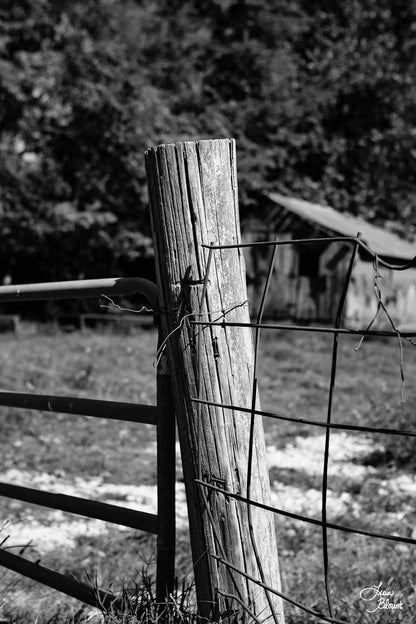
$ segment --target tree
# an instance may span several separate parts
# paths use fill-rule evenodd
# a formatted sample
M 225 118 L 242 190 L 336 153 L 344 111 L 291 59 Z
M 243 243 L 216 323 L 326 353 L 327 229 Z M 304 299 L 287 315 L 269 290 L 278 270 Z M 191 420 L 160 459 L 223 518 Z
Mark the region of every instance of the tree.
M 2 250 L 2 260 L 15 281 L 35 279 L 30 267 L 36 266 L 36 279 L 58 279 L 88 275 L 101 276 L 117 273 L 122 265 L 150 254 L 149 222 L 147 218 L 144 168 L 142 153 L 149 141 L 159 134 L 169 115 L 167 107 L 160 105 L 158 93 L 146 81 L 139 63 L 127 56 L 128 48 L 121 40 L 121 33 L 113 38 L 118 16 L 116 8 L 94 1 L 70 5 L 46 1 L 33 4 L 20 1 L 12 3 L 2 14 L 0 25 L 4 38 L 1 53 L 0 114 L 3 129 L 0 142 L 2 154 L 1 188 L 2 232 L 9 242 Z
M 264 0 L 185 0 L 86 0 L 81 2 L 9 0 L 0 9 L 0 209 L 3 246 L 0 255 L 2 270 L 19 281 L 141 272 L 140 260 L 152 256 L 142 151 L 151 144 L 182 140 L 234 136 L 238 141 L 240 204 L 243 216 L 256 207 L 262 192 L 273 189 L 352 212 L 377 221 L 401 222 L 411 234 L 415 188 L 415 95 L 416 7 L 411 0 L 301 0 L 268 2 Z

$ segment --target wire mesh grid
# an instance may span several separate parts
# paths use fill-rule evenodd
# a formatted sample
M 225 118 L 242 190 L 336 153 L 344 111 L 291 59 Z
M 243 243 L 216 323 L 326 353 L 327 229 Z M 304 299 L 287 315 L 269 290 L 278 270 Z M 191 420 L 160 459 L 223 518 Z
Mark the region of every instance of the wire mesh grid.
M 208 251 L 208 255 L 201 299 L 201 308 L 207 292 L 213 255 L 217 250 L 236 249 L 260 246 L 273 248 L 255 322 L 249 323 L 228 322 L 223 314 L 222 320 L 197 319 L 198 314 L 189 320 L 190 324 L 204 327 L 217 326 L 252 327 L 254 334 L 254 361 L 250 408 L 205 400 L 199 396 L 191 398 L 194 403 L 249 413 L 250 417 L 250 431 L 249 452 L 247 460 L 247 485 L 245 495 L 237 494 L 202 479 L 196 479 L 205 498 L 204 489 L 210 490 L 244 503 L 247 507 L 250 529 L 250 538 L 257 562 L 260 578 L 254 578 L 221 556 L 211 555 L 220 563 L 226 566 L 228 570 L 242 575 L 265 591 L 271 606 L 269 596 L 273 594 L 320 621 L 326 621 L 335 624 L 348 624 L 346 620 L 335 617 L 331 595 L 329 574 L 330 564 L 328 541 L 328 530 L 332 530 L 412 545 L 416 544 L 415 538 L 368 530 L 327 521 L 328 475 L 331 432 L 335 430 L 353 431 L 382 435 L 416 437 L 416 431 L 393 428 L 363 426 L 345 423 L 333 423 L 332 418 L 335 382 L 336 378 L 339 335 L 346 334 L 361 336 L 360 345 L 365 336 L 382 336 L 398 340 L 400 351 L 400 364 L 403 396 L 404 377 L 403 362 L 403 339 L 415 346 L 416 331 L 399 331 L 384 302 L 378 282 L 380 266 L 396 271 L 402 271 L 415 266 L 416 257 L 406 264 L 392 264 L 381 258 L 365 244 L 358 233 L 356 237 L 334 237 L 267 241 L 226 245 L 202 244 Z M 322 429 L 325 433 L 321 495 L 321 520 L 251 500 L 251 481 L 254 435 L 254 424 L 256 416 L 302 424 Z M 324 332 L 332 335 L 332 345 L 330 379 L 325 420 L 317 421 L 306 418 L 296 418 L 276 412 L 257 410 L 258 371 L 260 331 L 270 329 L 283 329 L 289 331 Z M 329 244 L 336 242 L 349 243 L 352 249 L 339 300 L 333 326 L 311 326 L 268 323 L 263 322 L 264 311 L 276 261 L 277 248 L 282 245 L 312 245 L 324 242 Z M 322 554 L 327 611 L 326 615 L 282 592 L 266 584 L 256 546 L 256 537 L 253 533 L 251 518 L 251 507 L 256 507 L 281 516 L 301 521 L 322 528 Z M 352 329 L 341 326 L 347 294 L 356 257 L 359 247 L 373 260 L 374 274 L 374 289 L 377 302 L 376 312 L 366 328 Z M 391 326 L 390 330 L 373 329 L 376 319 L 381 311 Z M 237 600 L 239 596 L 228 596 Z M 255 621 L 261 621 L 254 616 Z

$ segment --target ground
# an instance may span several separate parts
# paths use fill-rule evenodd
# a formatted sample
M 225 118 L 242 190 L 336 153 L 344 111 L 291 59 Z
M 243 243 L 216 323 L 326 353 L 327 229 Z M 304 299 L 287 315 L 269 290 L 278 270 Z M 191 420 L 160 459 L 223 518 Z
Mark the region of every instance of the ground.
M 143 510 L 155 511 L 156 448 L 153 427 L 113 421 L 0 408 L 1 426 L 0 452 L 2 459 L 0 480 L 102 500 Z M 3 389 L 47 392 L 154 404 L 156 332 L 150 329 L 119 331 L 107 328 L 65 332 L 49 326 L 24 323 L 21 335 L 2 334 L 0 385 Z M 414 438 L 336 430 L 331 435 L 328 489 L 328 520 L 335 523 L 416 538 L 414 500 L 416 492 Z M 25 546 L 26 555 L 60 571 L 116 588 L 135 579 L 143 568 L 152 574 L 155 542 L 146 535 L 100 522 L 3 499 L 0 515 L 1 539 L 16 552 Z M 337 618 L 353 623 L 412 622 L 415 600 L 414 545 L 329 530 L 330 583 Z M 358 338 L 341 335 L 332 422 L 416 430 L 415 397 L 416 350 L 406 342 L 404 346 L 405 403 L 401 403 L 400 350 L 398 340 L 366 339 L 357 351 Z M 275 331 L 262 338 L 260 364 L 260 390 L 263 409 L 287 416 L 322 421 L 326 416 L 331 359 L 332 335 Z M 322 474 L 325 429 L 271 418 L 264 421 L 274 507 L 320 519 Z M 320 527 L 276 514 L 284 592 L 313 609 L 326 613 Z M 58 611 L 72 613 L 77 607 L 75 602 L 0 569 L 0 615 L 7 623 L 12 616 L 24 621 L 28 615 L 40 624 Z M 177 472 L 177 570 L 180 580 L 193 581 L 187 529 L 186 505 L 178 451 Z M 390 603 L 403 603 L 403 609 L 380 609 L 367 613 L 378 602 L 362 600 L 360 590 L 380 584 L 391 593 Z M 291 624 L 317 621 L 288 606 L 286 621 Z

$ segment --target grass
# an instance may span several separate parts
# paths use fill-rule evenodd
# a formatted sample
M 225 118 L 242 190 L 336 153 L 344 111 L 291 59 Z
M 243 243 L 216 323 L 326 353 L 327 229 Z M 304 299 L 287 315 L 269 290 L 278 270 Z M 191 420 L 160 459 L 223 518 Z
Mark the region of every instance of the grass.
M 1 407 L 0 455 L 3 459 L 1 480 L 16 478 L 46 489 L 62 487 L 120 504 L 147 504 L 156 482 L 155 437 L 152 427 L 84 417 L 38 413 Z M 74 395 L 148 403 L 155 402 L 155 374 L 152 364 L 157 339 L 153 329 L 120 334 L 110 329 L 66 333 L 47 326 L 24 324 L 22 336 L 2 334 L 0 385 L 5 389 Z M 155 622 L 153 591 L 143 575 L 153 573 L 155 541 L 143 534 L 92 521 L 87 521 L 6 499 L 1 510 L 0 521 L 11 521 L 2 531 L 11 545 L 15 535 L 34 541 L 25 553 L 53 568 L 114 589 L 131 588 L 128 615 L 108 613 L 102 622 Z M 330 521 L 414 537 L 414 474 L 416 452 L 414 438 L 361 434 L 340 435 L 332 433 L 329 484 Z M 415 606 L 413 546 L 329 531 L 330 579 L 336 616 L 354 624 L 411 623 Z M 407 343 L 404 348 L 406 405 L 400 405 L 400 353 L 397 342 L 368 338 L 357 352 L 358 339 L 341 336 L 332 422 L 416 430 L 415 391 L 411 385 L 416 373 L 416 353 Z M 295 418 L 325 419 L 326 415 L 332 339 L 329 335 L 275 331 L 263 336 L 259 372 L 262 407 Z M 265 422 L 266 441 L 279 458 L 270 471 L 273 494 L 292 510 L 319 517 L 319 494 L 322 482 L 322 428 L 268 418 Z M 316 610 L 326 612 L 322 563 L 322 540 L 320 528 L 276 515 L 284 591 Z M 0 622 L 91 622 L 91 611 L 80 611 L 78 603 L 9 573 L 0 571 Z M 395 591 L 394 601 L 403 600 L 404 610 L 368 612 L 359 590 L 379 582 Z M 178 523 L 177 574 L 186 586 L 192 586 L 192 567 L 186 526 Z M 191 590 L 182 592 L 180 586 L 169 608 L 169 621 L 195 621 Z M 287 624 L 313 623 L 317 620 L 287 606 Z M 182 620 L 175 610 L 182 594 L 187 603 Z M 37 536 L 42 544 L 50 539 L 47 549 L 36 542 Z M 349 459 L 341 454 L 351 447 Z M 301 448 L 304 461 L 296 459 Z

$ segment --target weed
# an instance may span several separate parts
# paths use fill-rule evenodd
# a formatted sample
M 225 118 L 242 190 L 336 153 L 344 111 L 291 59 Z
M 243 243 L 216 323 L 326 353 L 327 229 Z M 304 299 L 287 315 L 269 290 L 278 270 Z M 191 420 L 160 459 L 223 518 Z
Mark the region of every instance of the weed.
M 122 588 L 118 593 L 113 607 L 103 611 L 103 624 L 110 624 L 163 624 L 174 624 L 178 623 L 193 624 L 209 621 L 197 615 L 195 601 L 195 594 L 193 586 L 176 581 L 174 591 L 162 604 L 156 600 L 153 580 L 144 573 L 139 582 L 130 583 Z

